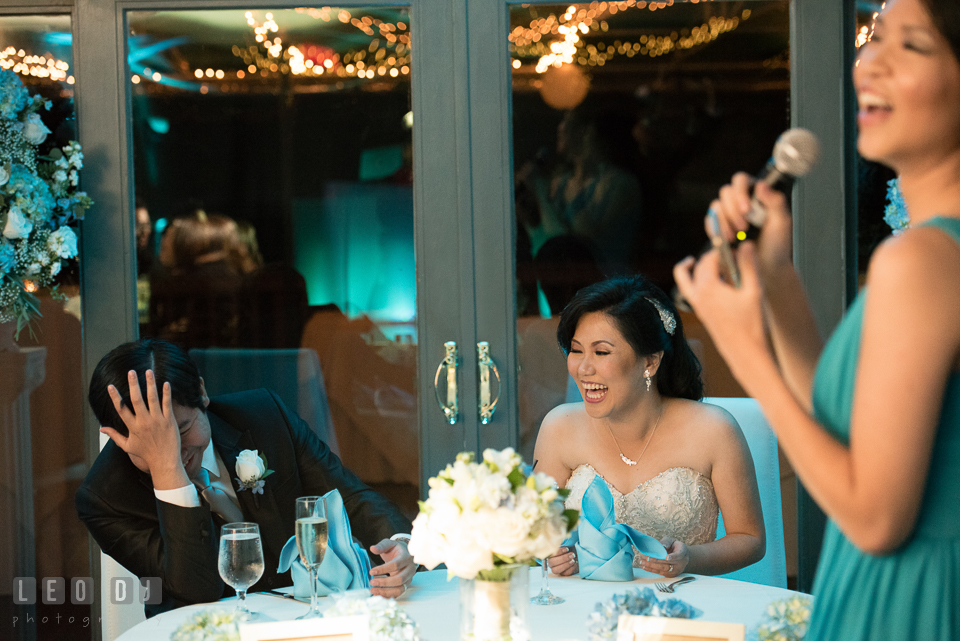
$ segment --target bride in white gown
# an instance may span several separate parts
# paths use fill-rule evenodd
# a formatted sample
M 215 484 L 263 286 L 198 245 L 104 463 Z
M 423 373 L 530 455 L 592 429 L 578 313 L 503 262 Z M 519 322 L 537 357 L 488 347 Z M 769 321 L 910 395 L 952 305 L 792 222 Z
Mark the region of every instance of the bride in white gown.
M 566 507 L 579 509 L 584 492 L 597 474 L 606 481 L 614 500 L 617 520 L 661 541 L 669 553 L 663 561 L 637 553 L 633 565 L 669 577 L 684 573 L 723 574 L 756 562 L 765 554 L 765 534 L 753 463 L 738 424 L 724 409 L 698 402 L 702 396 L 700 366 L 687 344 L 674 306 L 661 290 L 641 277 L 611 279 L 582 289 L 563 311 L 557 336 L 569 369 L 585 401 L 558 406 L 545 417 L 535 446 L 536 471 L 552 475 L 561 486 L 571 490 Z M 562 548 L 550 561 L 551 570 L 563 576 L 579 572 L 575 548 Z M 716 540 L 718 510 L 722 511 L 726 535 Z

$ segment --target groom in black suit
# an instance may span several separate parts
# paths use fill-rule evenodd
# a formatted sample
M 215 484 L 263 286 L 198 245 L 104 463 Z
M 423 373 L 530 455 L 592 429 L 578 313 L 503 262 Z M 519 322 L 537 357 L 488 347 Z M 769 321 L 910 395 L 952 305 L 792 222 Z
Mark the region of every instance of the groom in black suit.
M 119 346 L 102 359 L 92 376 L 88 401 L 109 439 L 75 496 L 78 513 L 103 551 L 139 577 L 161 577 L 163 603 L 144 606 L 148 616 L 187 604 L 220 599 L 226 590 L 217 568 L 219 530 L 224 521 L 242 518 L 259 524 L 265 561 L 264 575 L 249 591 L 260 591 L 290 585 L 290 577 L 276 573 L 280 551 L 294 531 L 296 497 L 323 494 L 338 488 L 356 539 L 384 561 L 372 569 L 372 592 L 397 597 L 405 591 L 416 570 L 404 540 L 412 525 L 391 503 L 362 483 L 275 394 L 264 389 L 208 398 L 197 368 L 182 350 L 164 340 L 144 339 Z M 258 450 L 275 472 L 264 479 L 262 494 L 240 488 L 235 481 L 237 458 L 243 450 Z

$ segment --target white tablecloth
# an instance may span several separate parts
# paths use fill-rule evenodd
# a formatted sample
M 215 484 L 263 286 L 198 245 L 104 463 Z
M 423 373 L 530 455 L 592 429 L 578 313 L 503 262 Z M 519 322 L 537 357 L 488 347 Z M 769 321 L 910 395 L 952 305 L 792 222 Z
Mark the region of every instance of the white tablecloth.
M 550 575 L 549 584 L 553 593 L 566 599 L 566 603 L 552 606 L 529 605 L 528 616 L 533 641 L 583 640 L 587 638 L 586 625 L 587 616 L 597 602 L 605 600 L 613 594 L 637 587 L 652 586 L 659 578 L 637 578 L 631 582 L 602 582 Z M 747 626 L 748 639 L 763 619 L 766 607 L 771 601 L 787 598 L 799 594 L 788 590 L 727 579 L 697 576 L 697 580 L 678 587 L 674 595 L 656 594 L 661 599 L 672 596 L 681 599 L 703 611 L 698 620 L 743 623 Z M 458 579 L 446 580 L 446 571 L 419 572 L 415 577 L 412 588 L 398 601 L 420 627 L 424 641 L 456 641 L 459 633 L 459 602 Z M 119 637 L 118 641 L 168 641 L 172 633 L 188 616 L 212 605 L 202 604 L 182 608 L 159 615 L 139 624 Z M 257 592 L 247 597 L 250 609 L 277 620 L 293 619 L 305 612 L 309 606 L 294 600 Z M 540 569 L 531 567 L 530 583 L 531 597 L 539 591 Z M 221 608 L 232 608 L 235 604 L 235 597 L 218 603 Z M 327 598 L 321 598 L 321 609 L 326 607 Z

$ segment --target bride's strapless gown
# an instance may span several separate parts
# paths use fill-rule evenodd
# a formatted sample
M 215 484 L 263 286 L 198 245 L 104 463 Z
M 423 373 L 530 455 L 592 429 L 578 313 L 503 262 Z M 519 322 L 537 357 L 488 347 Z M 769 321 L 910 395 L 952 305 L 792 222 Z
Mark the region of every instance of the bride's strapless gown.
M 565 487 L 572 491 L 565 502 L 566 508 L 579 510 L 585 492 L 596 475 L 605 481 L 613 497 L 616 522 L 626 524 L 641 532 L 660 540 L 668 535 L 690 546 L 715 541 L 719 514 L 718 503 L 712 482 L 709 478 L 690 468 L 676 467 L 668 469 L 641 484 L 626 494 L 621 493 L 588 464 L 582 464 L 573 471 Z M 634 566 L 639 568 L 639 559 L 635 557 Z

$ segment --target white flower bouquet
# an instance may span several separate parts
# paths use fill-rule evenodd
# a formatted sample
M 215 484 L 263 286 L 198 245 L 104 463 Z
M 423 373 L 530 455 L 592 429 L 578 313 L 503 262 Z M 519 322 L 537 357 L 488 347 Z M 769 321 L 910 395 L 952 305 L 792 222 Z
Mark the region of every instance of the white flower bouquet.
M 78 256 L 76 225 L 92 202 L 78 187 L 83 158 L 80 145 L 74 141 L 63 147 L 40 151 L 50 131 L 44 124 L 38 112 L 52 106 L 39 96 L 31 96 L 14 71 L 0 69 L 0 323 L 17 320 L 16 335 L 39 314 L 39 302 L 32 292 L 52 285 L 65 262 Z
M 758 628 L 757 634 L 759 641 L 802 641 L 806 635 L 809 624 L 811 612 L 812 598 L 803 596 L 799 596 L 776 601 L 768 605 L 766 614 L 768 621 L 762 624 Z
M 429 480 L 429 498 L 420 503 L 421 511 L 414 521 L 409 549 L 415 560 L 430 569 L 445 562 L 449 574 L 468 579 L 501 580 L 499 569 L 518 564 L 535 565 L 535 560 L 553 555 L 576 524 L 578 511 L 564 509 L 563 500 L 569 492 L 556 487 L 554 479 L 543 473 L 525 474 L 521 457 L 508 447 L 501 452 L 490 449 L 484 451 L 482 462 L 475 462 L 473 453 L 460 453 L 454 463 Z
M 171 636 L 171 641 L 239 641 L 238 625 L 243 619 L 243 614 L 238 612 L 212 609 L 208 609 L 195 614 L 178 627 Z
M 324 612 L 324 617 L 349 616 L 363 615 L 368 617 L 370 641 L 422 641 L 416 622 L 393 600 L 378 596 L 367 596 L 363 598 L 357 598 L 347 593 L 333 597 L 333 605 Z

